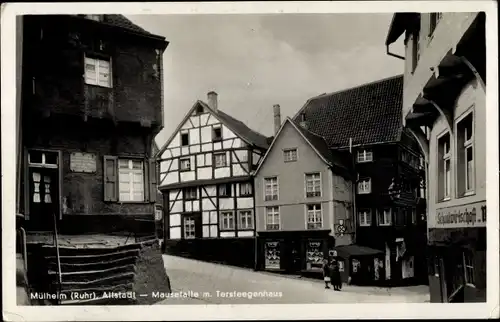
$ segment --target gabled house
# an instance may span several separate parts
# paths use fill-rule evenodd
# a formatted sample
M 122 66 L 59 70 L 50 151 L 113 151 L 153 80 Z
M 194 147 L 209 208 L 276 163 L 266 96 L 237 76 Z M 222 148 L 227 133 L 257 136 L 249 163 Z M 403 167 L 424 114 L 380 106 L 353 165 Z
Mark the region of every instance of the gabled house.
M 356 189 L 355 196 L 355 245 L 370 248 L 362 251 L 353 247 L 336 247 L 337 255 L 352 258 L 347 268 L 353 283 L 384 282 L 398 283 L 420 276 L 425 279 L 425 265 L 420 264 L 425 260 L 425 222 L 422 218 L 425 213 L 425 197 L 422 191 L 423 173 L 420 164 L 421 155 L 418 145 L 403 126 L 401 119 L 402 108 L 403 76 L 396 76 L 352 88 L 311 98 L 296 114 L 293 119 L 297 123 L 301 123 L 311 132 L 322 137 L 329 149 L 349 159 L 349 164 L 354 172 Z
M 486 12 L 462 12 L 458 13 L 438 12 L 416 13 L 395 13 L 389 29 L 385 44 L 389 53 L 389 47 L 399 39 L 405 43 L 405 65 L 402 122 L 405 122 L 411 134 L 417 139 L 425 157 L 428 192 L 428 273 L 431 302 L 485 302 L 487 289 L 486 276 L 487 259 L 486 246 L 487 211 L 486 206 L 486 155 L 488 151 L 486 128 L 487 117 L 486 108 L 486 72 Z
M 335 244 L 351 244 L 354 230 L 352 219 L 353 203 L 353 188 L 349 170 L 335 153 L 330 150 L 322 137 L 309 131 L 288 117 L 283 123 L 275 121 L 275 136 L 255 175 L 256 225 L 258 234 L 257 269 L 285 271 L 293 273 L 304 272 L 321 272 L 323 259 L 328 257 L 329 252 Z M 280 117 L 279 105 L 274 106 L 275 120 Z
M 208 104 L 199 100 L 193 105 L 172 135 L 158 152 L 157 157 L 160 167 L 159 188 L 163 194 L 164 204 L 165 244 L 169 253 L 183 252 L 200 259 L 209 257 L 221 261 L 234 261 L 249 267 L 254 267 L 255 224 L 254 188 L 252 174 L 269 146 L 268 138 L 258 133 L 219 109 L 217 105 L 217 92 L 208 92 Z M 196 252 L 201 246 L 205 250 L 201 253 Z M 238 256 L 243 253 L 249 256 Z
M 155 233 L 154 217 L 157 192 L 156 172 L 151 145 L 154 137 L 163 127 L 162 76 L 162 56 L 168 44 L 164 37 L 152 34 L 133 23 L 122 15 L 25 15 L 22 24 L 22 83 L 20 87 L 21 101 L 18 141 L 18 183 L 17 206 L 19 223 L 26 231 L 28 279 L 37 292 L 62 293 L 55 303 L 77 304 L 82 302 L 71 297 L 76 288 L 92 288 L 100 289 L 89 303 L 118 303 L 122 300 L 107 299 L 104 292 L 123 285 L 123 290 L 140 290 L 144 283 L 139 282 L 146 266 L 135 267 L 146 248 L 160 256 L 158 248 L 143 247 L 144 242 L 153 242 Z M 75 258 L 85 258 L 85 265 L 73 266 Z M 158 274 L 158 287 L 167 290 L 166 275 L 162 285 Z M 137 302 L 152 301 L 144 298 Z

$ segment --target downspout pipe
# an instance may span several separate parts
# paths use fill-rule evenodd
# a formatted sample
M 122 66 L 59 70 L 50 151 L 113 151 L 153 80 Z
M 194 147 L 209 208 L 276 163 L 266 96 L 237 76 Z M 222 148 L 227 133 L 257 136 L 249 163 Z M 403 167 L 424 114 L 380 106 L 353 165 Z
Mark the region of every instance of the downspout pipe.
M 390 52 L 389 47 L 389 45 L 386 45 L 386 54 L 393 57 L 403 60 L 405 60 L 405 57 L 395 54 Z

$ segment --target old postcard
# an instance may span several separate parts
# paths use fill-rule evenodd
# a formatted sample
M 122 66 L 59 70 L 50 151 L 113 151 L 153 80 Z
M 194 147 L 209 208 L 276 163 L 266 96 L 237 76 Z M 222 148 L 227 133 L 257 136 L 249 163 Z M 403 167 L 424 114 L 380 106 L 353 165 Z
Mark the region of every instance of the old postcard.
M 498 152 L 498 71 L 496 2 L 488 1 L 445 1 L 319 2 L 51 3 L 10 3 L 2 6 L 2 133 L 3 317 L 9 321 L 100 320 L 151 320 L 437 318 L 499 317 Z

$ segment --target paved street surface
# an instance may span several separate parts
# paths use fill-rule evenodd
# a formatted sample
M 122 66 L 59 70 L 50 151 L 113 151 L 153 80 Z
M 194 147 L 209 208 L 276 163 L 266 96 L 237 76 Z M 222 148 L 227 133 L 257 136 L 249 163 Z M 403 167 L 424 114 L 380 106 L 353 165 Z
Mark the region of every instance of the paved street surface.
M 167 273 L 170 277 L 172 292 L 171 296 L 177 296 L 164 299 L 159 304 L 287 304 L 326 303 L 378 303 L 382 302 L 399 303 L 421 303 L 429 301 L 428 286 L 419 286 L 396 288 L 361 287 L 344 285 L 341 292 L 325 289 L 322 281 L 313 279 L 279 275 L 263 272 L 255 272 L 251 270 L 204 262 L 167 255 L 163 255 Z

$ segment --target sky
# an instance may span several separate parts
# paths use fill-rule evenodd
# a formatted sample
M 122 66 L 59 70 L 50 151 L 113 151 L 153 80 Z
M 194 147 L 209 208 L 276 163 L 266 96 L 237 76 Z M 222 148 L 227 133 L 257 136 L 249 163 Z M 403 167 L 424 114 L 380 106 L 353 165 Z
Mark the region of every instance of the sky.
M 193 105 L 198 100 L 206 101 L 208 91 L 218 92 L 218 108 L 246 123 L 249 127 L 267 136 L 273 135 L 273 104 L 280 104 L 282 120 L 295 114 L 309 98 L 324 93 L 333 92 L 404 73 L 404 61 L 387 55 L 384 42 L 393 15 L 389 13 L 369 14 L 252 14 L 214 15 L 204 14 L 182 15 L 128 15 L 129 19 L 149 32 L 166 37 L 169 44 L 164 54 L 164 104 L 165 126 L 155 139 L 161 148 Z M 403 43 L 399 42 L 391 46 L 391 51 L 403 55 Z

